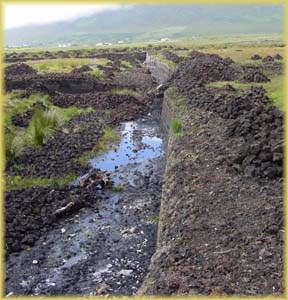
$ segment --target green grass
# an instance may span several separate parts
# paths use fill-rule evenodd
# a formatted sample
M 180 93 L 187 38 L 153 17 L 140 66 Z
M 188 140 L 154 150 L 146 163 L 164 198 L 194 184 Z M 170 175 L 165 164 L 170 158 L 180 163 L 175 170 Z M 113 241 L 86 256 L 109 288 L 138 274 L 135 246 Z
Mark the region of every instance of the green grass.
M 62 124 L 68 121 L 74 116 L 79 115 L 83 113 L 88 113 L 95 112 L 95 110 L 91 107 L 85 108 L 87 109 L 82 108 L 78 108 L 75 106 L 71 106 L 67 108 L 61 108 L 52 105 L 51 108 L 52 109 L 58 112 L 61 123 Z
M 86 109 L 80 108 L 75 107 L 77 106 L 73 106 L 66 108 L 60 108 L 54 105 L 49 102 L 49 97 L 50 96 L 38 93 L 34 94 L 27 98 L 20 98 L 22 99 L 16 98 L 24 91 L 20 90 L 5 94 L 4 117 L 4 125 L 6 126 L 11 125 L 11 120 L 12 116 L 22 114 L 27 111 L 34 108 L 35 103 L 40 103 L 50 109 L 57 111 L 59 114 L 59 118 L 64 122 L 68 120 L 75 115 L 80 114 L 86 112 L 94 112 L 94 108 L 90 107 Z
M 171 129 L 173 134 L 178 134 L 182 132 L 183 128 L 183 126 L 182 121 L 177 118 L 173 118 L 175 119 L 172 119 L 171 124 Z
M 104 72 L 101 70 L 97 69 L 97 67 L 92 67 L 93 70 L 85 72 L 83 72 L 83 74 L 87 74 L 92 76 L 96 79 L 99 80 L 103 80 L 105 79 Z
M 116 130 L 108 126 L 105 126 L 103 130 L 103 135 L 95 146 L 91 151 L 85 151 L 80 157 L 75 160 L 82 165 L 86 165 L 89 161 L 90 159 L 94 157 L 99 156 L 106 152 L 110 149 L 110 144 L 113 142 L 120 140 L 120 136 L 118 134 Z
M 133 67 L 131 63 L 128 61 L 122 59 L 121 61 L 120 59 L 121 67 L 132 68 Z
M 42 146 L 46 139 L 52 134 L 56 127 L 60 125 L 61 121 L 59 113 L 55 110 L 50 110 L 44 111 L 41 109 L 36 109 L 31 121 L 30 122 L 27 131 L 28 135 L 27 136 L 29 141 L 28 143 L 32 145 L 37 147 Z
M 27 98 L 19 98 L 20 95 L 24 93 L 24 91 L 20 90 L 16 90 L 6 94 L 4 97 L 4 112 L 5 110 L 4 119 L 4 125 L 7 126 L 11 124 L 11 118 L 12 116 L 22 114 L 27 111 L 27 110 L 32 109 L 34 104 L 39 103 L 45 104 L 48 100 L 48 96 L 38 93 L 32 95 Z
M 105 141 L 110 142 L 119 140 L 120 137 L 119 136 L 116 131 L 116 130 L 111 127 L 107 126 L 105 126 L 103 131 L 104 133 L 102 139 Z
M 266 95 L 271 99 L 274 105 L 281 109 L 283 109 L 284 105 L 284 76 L 282 75 L 277 75 L 270 77 L 271 81 L 270 82 L 258 83 L 243 83 L 235 81 L 226 81 L 212 82 L 208 84 L 208 86 L 215 87 L 222 87 L 227 84 L 231 85 L 239 91 L 237 92 L 242 92 L 243 90 L 252 86 L 262 86 L 264 87 L 266 91 Z
M 170 60 L 169 60 L 160 52 L 161 53 L 156 53 L 155 56 L 159 61 L 167 65 L 171 68 L 174 69 L 177 67 L 177 64 L 174 62 Z
M 171 130 L 172 134 L 176 139 L 180 138 L 185 135 L 185 134 L 187 130 L 184 129 L 183 121 L 176 117 L 172 119 L 171 124 Z
M 21 135 L 16 135 L 13 131 L 9 131 L 5 133 L 5 143 L 4 141 L 5 147 L 5 155 L 6 159 L 10 160 L 13 159 L 18 156 L 21 155 L 24 149 L 24 141 Z
M 201 45 L 210 45 L 210 46 L 229 43 L 230 44 L 238 44 L 242 42 L 247 43 L 275 43 L 283 41 L 283 36 L 279 34 L 221 34 L 215 35 L 202 35 L 196 38 L 187 38 L 171 39 L 164 44 L 167 45 L 177 45 L 180 47 L 192 47 L 198 44 Z M 105 46 L 104 48 L 108 50 L 118 49 L 125 47 L 131 48 L 140 47 L 146 47 L 150 44 L 153 46 L 163 45 L 163 42 L 157 41 L 137 41 L 133 42 L 128 42 L 121 44 L 114 44 L 111 46 Z M 5 50 L 6 53 L 13 52 L 22 52 L 24 51 L 28 53 L 39 53 L 47 51 L 47 50 L 54 54 L 61 50 L 59 47 L 52 47 L 46 46 L 44 47 L 27 48 L 23 47 L 15 48 Z M 103 48 L 103 46 L 99 46 L 91 45 L 84 46 L 78 45 L 80 46 L 70 46 L 65 48 L 65 52 L 70 52 L 76 50 L 82 51 L 86 52 L 90 50 L 98 50 Z
M 191 118 L 189 114 L 188 107 L 187 98 L 182 95 L 175 87 L 169 87 L 165 92 L 165 99 L 167 99 L 167 104 L 169 108 L 172 113 L 173 117 L 170 124 L 171 136 L 177 139 L 189 134 L 196 134 L 202 129 L 199 125 L 188 126 L 190 118 Z
M 33 178 L 29 177 L 13 176 L 7 176 L 5 179 L 5 188 L 8 192 L 8 190 L 12 190 L 26 188 L 38 186 L 59 186 L 67 184 L 69 184 L 73 181 L 78 177 L 76 174 L 71 173 L 59 178 L 47 178 L 39 177 Z
M 51 106 L 48 111 L 44 111 L 38 108 L 35 112 L 28 126 L 26 134 L 24 138 L 26 145 L 32 145 L 38 147 L 42 145 L 53 133 L 57 128 L 61 126 L 66 122 L 70 120 L 73 116 L 81 114 L 85 112 L 94 110 L 92 108 L 84 109 L 80 109 L 74 106 L 66 108 L 60 108 L 53 106 Z
M 25 147 L 32 146 L 39 147 L 52 135 L 55 129 L 61 126 L 66 122 L 70 120 L 73 116 L 88 112 L 94 112 L 94 108 L 90 107 L 86 109 L 80 108 L 73 106 L 66 108 L 60 108 L 50 103 L 47 95 L 39 94 L 34 94 L 27 98 L 17 98 L 24 91 L 14 91 L 5 95 L 4 119 L 5 133 L 5 154 L 7 159 L 12 159 L 20 155 L 23 151 Z M 35 109 L 35 112 L 27 128 L 20 128 L 12 125 L 12 116 L 24 113 L 25 112 L 31 109 Z M 47 108 L 44 112 L 42 108 L 33 107 L 38 103 L 42 103 Z
M 74 68 L 78 68 L 84 65 L 88 65 L 94 69 L 99 71 L 96 66 L 99 65 L 106 65 L 110 60 L 103 58 L 59 58 L 55 59 L 49 59 L 34 61 L 30 61 L 28 64 L 37 70 L 42 73 L 51 72 L 71 72 Z

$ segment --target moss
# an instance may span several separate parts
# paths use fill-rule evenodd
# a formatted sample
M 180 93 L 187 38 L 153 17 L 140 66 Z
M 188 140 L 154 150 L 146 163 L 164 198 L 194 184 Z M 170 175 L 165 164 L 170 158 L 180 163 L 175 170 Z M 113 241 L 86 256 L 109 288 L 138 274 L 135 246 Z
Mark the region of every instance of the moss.
M 110 60 L 103 58 L 58 58 L 54 59 L 47 59 L 39 61 L 32 61 L 28 63 L 31 66 L 37 70 L 43 73 L 50 72 L 71 72 L 74 68 L 78 68 L 84 65 L 88 65 L 93 68 L 97 69 L 99 71 L 96 66 L 99 65 L 107 65 L 107 63 L 111 61 Z
M 148 217 L 146 220 L 146 222 L 154 224 L 158 224 L 159 222 L 159 216 L 158 215 L 156 216 Z
M 82 73 L 85 74 L 92 75 L 95 79 L 100 80 L 104 80 L 105 78 L 104 73 L 103 71 L 98 69 L 95 67 L 94 66 L 93 70 L 85 72 Z
M 113 142 L 120 140 L 120 137 L 116 131 L 116 130 L 108 126 L 105 126 L 103 130 L 103 134 L 101 138 L 100 138 L 98 142 L 92 150 L 83 152 L 81 156 L 75 160 L 79 163 L 85 165 L 88 163 L 91 158 L 101 155 L 106 152 L 110 149 L 110 144 Z
M 103 130 L 104 133 L 102 139 L 105 142 L 109 142 L 116 141 L 120 139 L 120 137 L 116 131 L 116 130 L 108 126 L 105 126 Z
M 124 89 L 117 88 L 119 89 L 112 89 L 112 94 L 121 95 L 127 95 L 132 96 L 136 98 L 140 98 L 141 96 L 141 94 L 136 91 L 135 91 L 131 89 L 123 88 Z
M 174 69 L 178 66 L 177 65 L 176 63 L 172 61 L 167 59 L 162 53 L 156 53 L 155 56 L 159 61 L 165 64 L 172 69 Z
M 90 231 L 86 231 L 85 234 L 86 237 L 88 238 L 92 237 L 92 233 Z
M 5 179 L 5 188 L 7 191 L 12 190 L 18 189 L 27 188 L 38 186 L 59 186 L 71 183 L 73 181 L 78 177 L 76 174 L 71 173 L 59 178 L 49 178 L 37 177 L 33 178 L 29 177 L 13 176 L 7 176 Z
M 120 192 L 124 190 L 126 188 L 123 186 L 113 186 L 112 189 L 113 192 Z
M 125 67 L 128 68 L 132 68 L 133 67 L 131 63 L 128 61 L 122 59 L 121 61 L 120 59 L 121 66 L 125 68 Z

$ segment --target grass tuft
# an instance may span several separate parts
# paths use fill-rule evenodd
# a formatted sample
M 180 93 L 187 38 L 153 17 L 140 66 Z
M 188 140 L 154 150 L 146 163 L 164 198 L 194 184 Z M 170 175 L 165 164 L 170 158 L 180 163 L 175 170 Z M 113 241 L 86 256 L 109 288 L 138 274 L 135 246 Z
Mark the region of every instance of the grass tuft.
M 24 144 L 23 139 L 19 136 L 15 135 L 13 132 L 9 132 L 5 134 L 5 143 L 4 141 L 5 149 L 5 153 L 6 159 L 13 159 L 18 156 L 22 153 L 24 148 Z
M 182 126 L 183 128 L 182 124 L 181 120 L 180 120 L 176 118 L 174 118 L 171 123 L 171 128 L 173 133 L 176 134 L 181 132 L 182 130 Z
M 58 112 L 55 110 L 51 110 L 45 111 L 42 109 L 38 108 L 35 112 L 29 125 L 28 130 L 29 135 L 28 136 L 28 140 L 29 138 L 31 144 L 37 147 L 42 146 L 45 141 L 52 133 L 55 129 L 61 122 L 60 116 Z

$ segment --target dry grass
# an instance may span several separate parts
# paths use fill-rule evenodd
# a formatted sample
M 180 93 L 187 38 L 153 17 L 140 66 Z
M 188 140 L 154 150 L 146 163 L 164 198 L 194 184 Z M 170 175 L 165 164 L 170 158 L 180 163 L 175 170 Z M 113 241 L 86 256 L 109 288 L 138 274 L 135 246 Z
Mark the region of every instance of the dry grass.
M 233 47 L 221 48 L 215 48 L 203 49 L 202 51 L 206 53 L 214 53 L 219 55 L 222 57 L 228 57 L 232 58 L 235 62 L 242 63 L 255 63 L 255 61 L 251 61 L 250 59 L 252 55 L 257 54 L 263 56 L 261 57 L 269 56 L 267 55 L 273 56 L 279 53 L 279 54 L 283 56 L 284 54 L 284 47 L 270 46 L 262 46 L 258 47 L 257 45 L 251 46 L 239 45 L 235 46 L 235 44 Z

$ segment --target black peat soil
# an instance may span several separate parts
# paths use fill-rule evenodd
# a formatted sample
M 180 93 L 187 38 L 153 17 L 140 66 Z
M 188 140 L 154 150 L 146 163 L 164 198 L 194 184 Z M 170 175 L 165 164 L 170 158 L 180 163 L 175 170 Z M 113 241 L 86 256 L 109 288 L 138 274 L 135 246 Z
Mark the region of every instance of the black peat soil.
M 167 164 L 162 195 L 157 250 L 151 261 L 150 270 L 138 294 L 159 295 L 198 295 L 202 294 L 218 296 L 229 295 L 282 295 L 284 290 L 283 281 L 283 248 L 284 244 L 283 201 L 283 113 L 273 106 L 261 88 L 250 88 L 239 96 L 229 88 L 216 95 L 205 84 L 212 81 L 242 79 L 243 75 L 238 66 L 228 63 L 216 55 L 210 55 L 194 52 L 188 60 L 180 67 L 171 84 L 187 97 L 187 110 L 190 117 L 185 126 L 186 134 L 178 139 L 170 139 L 167 155 Z
M 150 258 L 155 251 L 155 246 L 163 175 L 165 164 L 164 148 L 162 154 L 157 157 L 141 161 L 132 161 L 123 167 L 119 166 L 113 173 L 118 179 L 117 183 L 126 188 L 120 192 L 114 192 L 108 189 L 98 190 L 92 185 L 91 187 L 65 186 L 57 188 L 36 188 L 10 192 L 6 198 L 9 215 L 7 232 L 11 239 L 12 247 L 22 246 L 24 250 L 19 252 L 14 248 L 6 260 L 6 293 L 20 295 L 74 295 L 78 294 L 91 295 L 130 295 L 135 294 L 141 285 L 148 270 Z M 160 136 L 159 120 L 155 121 L 153 111 L 137 122 L 154 128 L 152 135 Z M 74 209 L 62 219 L 55 216 L 55 210 L 65 206 L 70 202 L 75 202 Z M 132 138 L 141 141 L 142 133 L 136 127 Z M 138 151 L 143 151 L 146 146 L 140 143 Z M 23 218 L 23 214 L 27 215 L 28 219 Z

